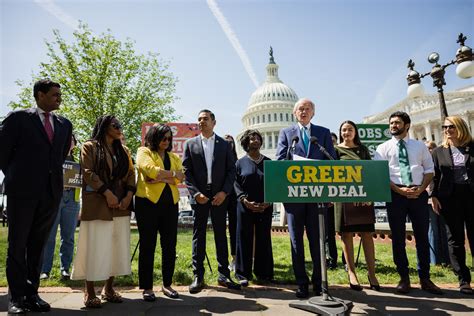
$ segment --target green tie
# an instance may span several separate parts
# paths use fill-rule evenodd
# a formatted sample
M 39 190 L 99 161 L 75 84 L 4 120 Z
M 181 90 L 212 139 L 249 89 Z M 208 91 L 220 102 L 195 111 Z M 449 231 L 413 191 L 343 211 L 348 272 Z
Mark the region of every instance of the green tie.
M 308 153 L 308 149 L 309 141 L 306 131 L 307 129 L 308 128 L 304 126 L 301 131 L 302 135 L 303 144 L 304 144 L 305 153 L 307 154 Z
M 399 163 L 402 182 L 402 184 L 407 185 L 411 185 L 412 183 L 412 178 L 409 161 L 408 157 L 408 153 L 405 145 L 405 141 L 403 139 L 398 142 L 399 152 Z

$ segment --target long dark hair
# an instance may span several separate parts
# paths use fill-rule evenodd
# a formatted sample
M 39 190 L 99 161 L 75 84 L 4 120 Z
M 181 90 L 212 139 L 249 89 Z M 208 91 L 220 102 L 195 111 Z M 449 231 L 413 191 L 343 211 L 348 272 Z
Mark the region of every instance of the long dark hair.
M 227 134 L 225 136 L 224 134 L 224 139 L 228 142 L 231 147 L 231 150 L 234 157 L 234 160 L 237 160 L 237 156 L 236 147 L 234 139 L 231 135 Z
M 104 115 L 97 118 L 90 140 L 97 142 L 97 146 L 94 169 L 97 174 L 98 174 L 102 181 L 107 182 L 111 180 L 111 175 L 113 179 L 119 179 L 124 177 L 128 173 L 129 167 L 129 157 L 122 144 L 120 139 L 113 140 L 112 147 L 115 153 L 116 161 L 117 162 L 116 167 L 110 170 L 106 159 L 106 153 L 107 149 L 106 138 L 107 129 L 116 117 L 112 115 Z
M 355 144 L 359 146 L 362 145 L 358 132 L 357 126 L 356 125 L 353 121 L 347 120 L 343 122 L 342 122 L 339 129 L 339 140 L 341 144 L 343 141 L 343 139 L 341 131 L 342 127 L 344 124 L 348 124 L 354 127 L 355 130 L 354 143 Z
M 154 124 L 148 131 L 146 134 L 145 139 L 145 146 L 149 148 L 150 150 L 154 151 L 158 151 L 160 143 L 168 132 L 169 132 L 171 136 L 170 137 L 169 146 L 167 147 L 166 152 L 170 152 L 172 150 L 173 146 L 172 138 L 173 134 L 171 129 L 168 125 L 162 124 Z

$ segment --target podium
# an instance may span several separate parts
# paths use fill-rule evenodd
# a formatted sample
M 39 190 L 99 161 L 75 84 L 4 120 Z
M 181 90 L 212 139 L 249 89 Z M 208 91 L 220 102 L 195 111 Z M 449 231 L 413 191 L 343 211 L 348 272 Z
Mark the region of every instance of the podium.
M 341 202 L 358 202 L 387 201 L 391 200 L 388 164 L 387 161 L 370 161 L 360 160 L 344 161 L 326 160 L 322 161 L 310 160 L 296 160 L 292 161 L 264 161 L 264 182 L 265 202 L 310 203 Z M 307 300 L 293 301 L 288 306 L 321 315 L 349 315 L 354 305 L 351 301 L 339 299 L 330 295 L 327 276 L 325 245 L 325 218 L 327 214 L 327 208 L 318 208 L 319 230 L 319 238 L 321 257 L 322 295 L 312 297 Z

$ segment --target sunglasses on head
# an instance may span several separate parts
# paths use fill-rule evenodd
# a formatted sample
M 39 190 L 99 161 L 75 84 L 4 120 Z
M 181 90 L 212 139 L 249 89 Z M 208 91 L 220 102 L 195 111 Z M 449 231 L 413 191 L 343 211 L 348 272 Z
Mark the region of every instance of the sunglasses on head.
M 444 130 L 449 129 L 453 129 L 456 127 L 453 125 L 442 125 L 442 129 L 446 129 Z
M 114 123 L 116 122 L 110 124 L 113 128 L 118 130 L 122 130 L 122 125 L 119 123 Z

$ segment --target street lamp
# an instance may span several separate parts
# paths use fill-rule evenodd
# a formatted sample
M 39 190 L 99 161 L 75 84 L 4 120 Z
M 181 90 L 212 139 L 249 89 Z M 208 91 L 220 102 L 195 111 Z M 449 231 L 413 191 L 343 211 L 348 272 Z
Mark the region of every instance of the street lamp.
M 408 87 L 407 92 L 409 98 L 414 98 L 422 96 L 424 92 L 423 86 L 421 84 L 421 78 L 430 75 L 433 80 L 433 86 L 437 88 L 440 103 L 441 117 L 443 121 L 448 114 L 444 97 L 444 93 L 443 87 L 446 83 L 444 77 L 446 68 L 451 65 L 457 63 L 456 74 L 461 78 L 466 79 L 474 76 L 474 66 L 472 49 L 464 44 L 467 38 L 461 32 L 458 37 L 457 43 L 459 43 L 461 47 L 456 51 L 456 58 L 444 65 L 440 65 L 438 62 L 440 57 L 438 53 L 434 52 L 428 56 L 428 61 L 432 64 L 434 64 L 430 72 L 421 74 L 414 70 L 415 63 L 410 59 L 407 66 L 410 70 L 407 76 Z

